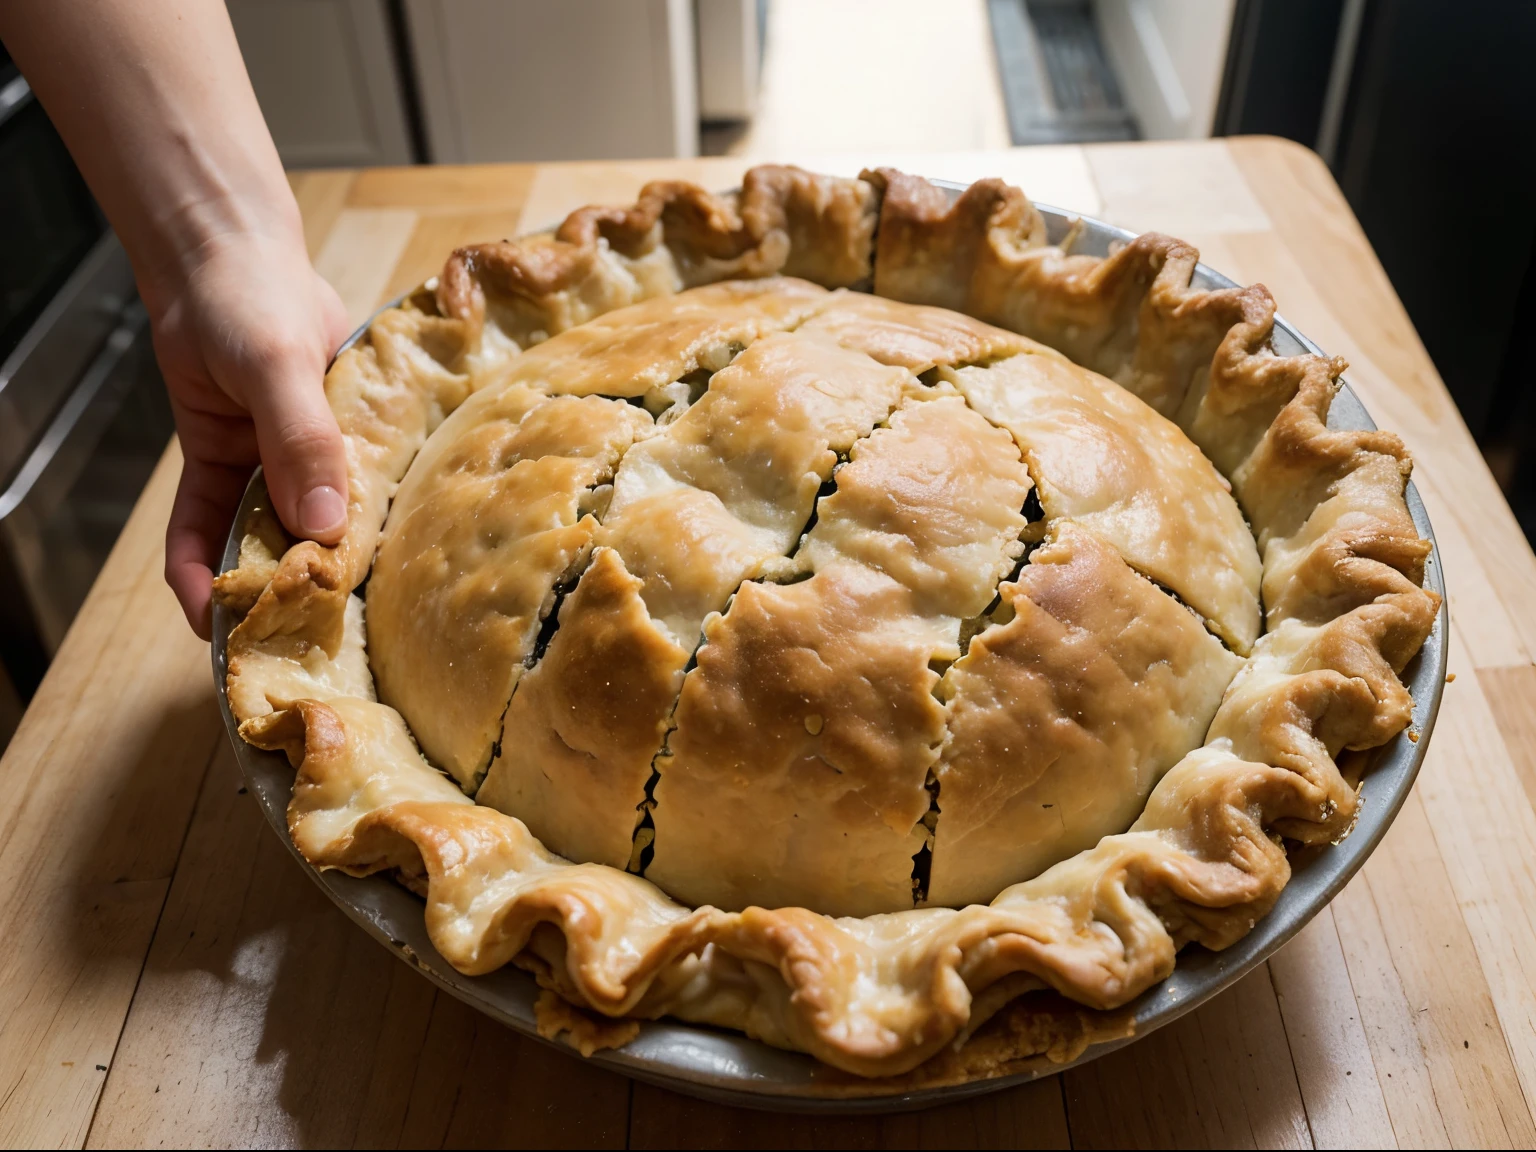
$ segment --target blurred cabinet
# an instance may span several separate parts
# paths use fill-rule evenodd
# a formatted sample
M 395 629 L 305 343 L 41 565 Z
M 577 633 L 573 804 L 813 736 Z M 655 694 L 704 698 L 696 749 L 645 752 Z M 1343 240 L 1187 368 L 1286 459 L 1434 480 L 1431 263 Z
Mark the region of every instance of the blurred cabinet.
M 409 128 L 407 91 L 386 0 L 227 0 L 227 7 L 256 94 L 283 161 L 288 167 L 351 166 L 410 163 L 414 159 Z
M 698 85 L 692 0 L 405 0 L 404 7 L 414 63 L 428 159 L 434 162 L 534 161 L 694 156 L 698 147 Z
M 750 119 L 755 109 L 759 81 L 766 0 L 694 0 L 697 34 L 699 115 L 703 121 L 742 121 Z
M 1097 0 L 1094 7 L 1101 38 L 1124 90 L 1125 99 L 1147 139 L 1202 138 L 1211 134 L 1227 55 L 1234 0 Z

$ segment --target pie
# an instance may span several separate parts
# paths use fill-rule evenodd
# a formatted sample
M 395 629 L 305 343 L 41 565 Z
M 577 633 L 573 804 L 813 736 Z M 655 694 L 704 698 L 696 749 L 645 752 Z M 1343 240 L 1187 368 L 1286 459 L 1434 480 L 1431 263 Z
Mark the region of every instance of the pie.
M 684 183 L 652 183 L 630 209 L 580 209 L 552 233 L 466 248 L 336 360 L 325 387 L 350 448 L 347 537 L 334 549 L 288 539 L 268 513 L 255 518 L 217 594 L 243 617 L 228 639 L 228 698 L 247 742 L 286 752 L 298 771 L 288 818 L 293 842 L 316 868 L 392 875 L 421 895 L 433 944 L 466 975 L 518 963 L 565 1003 L 598 1019 L 672 1018 L 735 1029 L 866 1078 L 906 1073 L 1021 996 L 1049 989 L 1092 1011 L 1118 1008 L 1170 973 L 1183 944 L 1228 947 L 1265 915 L 1290 876 L 1284 841 L 1323 844 L 1349 832 L 1358 800 L 1340 754 L 1380 746 L 1409 724 L 1412 701 L 1398 676 L 1429 634 L 1440 599 L 1422 586 L 1429 550 L 1406 510 L 1407 453 L 1393 434 L 1326 427 L 1342 361 L 1275 354 L 1265 288 L 1192 289 L 1197 252 L 1174 238 L 1145 234 L 1102 260 L 1048 245 L 1042 218 L 1018 189 L 988 179 L 951 198 L 928 181 L 885 169 L 846 179 L 763 166 L 723 198 Z

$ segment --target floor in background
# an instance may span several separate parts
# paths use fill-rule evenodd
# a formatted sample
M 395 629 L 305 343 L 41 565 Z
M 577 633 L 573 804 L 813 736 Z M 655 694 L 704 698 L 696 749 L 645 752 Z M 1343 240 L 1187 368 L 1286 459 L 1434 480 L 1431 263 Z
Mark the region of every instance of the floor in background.
M 1011 141 L 985 0 L 770 0 L 759 105 L 754 121 L 740 130 L 709 130 L 704 139 L 705 151 L 732 155 L 799 156 L 821 152 L 873 152 L 971 151 L 1009 147 Z

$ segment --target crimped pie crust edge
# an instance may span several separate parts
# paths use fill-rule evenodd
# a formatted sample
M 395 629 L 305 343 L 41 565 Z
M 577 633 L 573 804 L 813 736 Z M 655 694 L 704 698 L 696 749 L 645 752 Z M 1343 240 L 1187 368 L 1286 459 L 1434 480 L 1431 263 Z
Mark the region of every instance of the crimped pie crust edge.
M 461 250 L 440 277 L 435 300 L 384 313 L 327 376 L 327 392 L 349 442 L 352 487 L 348 537 L 333 550 L 256 531 L 218 594 L 247 615 L 229 637 L 230 703 L 251 743 L 285 749 L 298 768 L 289 828 L 310 863 L 362 874 L 393 868 L 425 894 L 432 941 L 457 969 L 475 975 L 517 960 L 569 1000 L 607 1016 L 675 1017 L 739 1029 L 865 1077 L 899 1074 L 970 1033 L 1014 995 L 1048 986 L 1091 1008 L 1117 1008 L 1169 973 L 1183 943 L 1227 947 L 1271 907 L 1290 874 L 1279 834 L 1310 844 L 1338 839 L 1352 826 L 1357 795 L 1336 764 L 1341 751 L 1381 745 L 1408 724 L 1412 702 L 1397 675 L 1425 640 L 1440 603 L 1421 583 L 1428 546 L 1415 532 L 1403 499 L 1410 461 L 1391 433 L 1328 430 L 1326 420 L 1342 361 L 1269 351 L 1275 306 L 1262 286 L 1204 292 L 1189 287 L 1198 254 L 1182 242 L 1149 233 L 1104 259 L 1069 255 L 1045 245 L 1043 223 L 1020 191 L 995 180 L 975 183 L 953 204 L 927 181 L 882 169 L 850 182 L 782 168 L 757 168 L 733 201 L 677 182 L 648 186 L 633 209 L 574 212 L 554 236 Z M 514 819 L 476 805 L 422 761 L 399 715 L 372 700 L 356 599 L 394 488 L 431 427 L 468 395 L 465 376 L 514 351 L 492 336 L 547 334 L 659 291 L 730 277 L 794 273 L 911 302 L 939 304 L 1041 340 L 1127 387 L 1177 422 L 1228 477 L 1255 531 L 1263 560 L 1267 630 L 1227 693 L 1206 742 L 1164 776 L 1134 827 L 981 905 L 837 921 L 802 909 L 688 910 L 631 874 L 554 858 Z

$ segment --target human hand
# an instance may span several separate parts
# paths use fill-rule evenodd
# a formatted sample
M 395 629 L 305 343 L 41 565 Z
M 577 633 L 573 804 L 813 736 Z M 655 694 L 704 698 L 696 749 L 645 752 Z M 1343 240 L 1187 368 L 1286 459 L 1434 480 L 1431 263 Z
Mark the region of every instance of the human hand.
M 347 476 L 343 441 L 323 394 L 323 371 L 349 328 L 340 301 L 308 264 L 299 212 L 247 76 L 225 5 L 184 1 L 147 4 L 133 0 L 0 0 L 0 38 L 23 69 L 128 253 L 151 323 L 156 354 L 168 385 L 185 462 L 167 533 L 165 575 L 194 630 L 209 638 L 212 575 L 252 466 L 263 463 L 275 510 L 290 532 L 325 543 L 337 542 L 345 528 Z
M 311 267 L 299 237 L 245 230 L 222 234 L 205 243 L 171 275 L 141 286 L 151 320 L 154 346 L 171 398 L 184 464 L 166 535 L 165 576 L 193 629 L 206 640 L 211 633 L 211 587 L 230 525 L 253 467 L 261 462 L 275 510 L 290 533 L 329 544 L 341 539 L 346 523 L 347 472 L 344 443 L 323 391 L 325 367 L 350 329 L 343 306 L 333 290 Z

